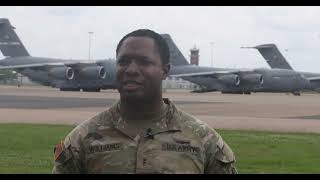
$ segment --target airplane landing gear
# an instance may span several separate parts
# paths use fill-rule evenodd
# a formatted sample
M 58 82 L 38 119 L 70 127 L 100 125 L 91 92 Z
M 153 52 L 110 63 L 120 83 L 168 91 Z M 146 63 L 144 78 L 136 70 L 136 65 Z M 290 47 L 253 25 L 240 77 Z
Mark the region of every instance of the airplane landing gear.
M 83 90 L 82 88 L 83 92 L 100 92 L 101 89 L 99 88 L 83 88 Z
M 301 95 L 300 91 L 294 91 L 291 93 L 295 96 L 301 96 Z
M 60 91 L 80 91 L 80 88 L 60 88 Z

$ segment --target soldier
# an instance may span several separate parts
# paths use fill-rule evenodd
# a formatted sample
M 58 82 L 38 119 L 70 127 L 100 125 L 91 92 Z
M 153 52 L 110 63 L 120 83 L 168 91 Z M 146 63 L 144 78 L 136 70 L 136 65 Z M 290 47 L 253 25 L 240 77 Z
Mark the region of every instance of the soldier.
M 158 34 L 150 30 L 141 29 L 129 33 L 121 39 L 116 49 L 117 63 L 117 70 L 116 74 L 120 96 L 120 100 L 108 109 L 85 121 L 72 130 L 61 143 L 57 144 L 54 149 L 54 164 L 53 173 L 222 173 L 237 173 L 235 166 L 235 158 L 233 152 L 216 131 L 194 117 L 177 108 L 170 100 L 162 97 L 162 82 L 167 76 L 170 70 L 169 57 L 169 48 L 164 39 Z

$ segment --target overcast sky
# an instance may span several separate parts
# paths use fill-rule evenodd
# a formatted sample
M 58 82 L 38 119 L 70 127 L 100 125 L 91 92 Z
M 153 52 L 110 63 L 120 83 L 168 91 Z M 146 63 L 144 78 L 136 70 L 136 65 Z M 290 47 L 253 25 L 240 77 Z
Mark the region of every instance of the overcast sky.
M 195 44 L 200 50 L 200 66 L 211 66 L 211 49 L 210 42 L 214 42 L 213 49 L 213 67 L 241 68 L 269 67 L 257 50 L 251 49 L 240 49 L 241 46 L 253 46 L 266 43 L 275 43 L 283 54 L 294 68 L 301 71 L 320 72 L 320 7 L 225 7 L 221 6 L 203 7 L 169 7 L 140 7 L 136 6 L 130 7 L 115 6 L 111 7 L 71 7 L 5 7 L 1 6 L 0 11 L 0 17 L 9 18 L 20 38 L 32 56 L 80 59 L 88 59 L 89 36 L 87 32 L 92 31 L 91 59 L 97 59 L 114 58 L 117 43 L 125 34 L 140 28 L 148 28 L 161 33 L 169 33 L 172 37 L 188 61 L 190 50 Z

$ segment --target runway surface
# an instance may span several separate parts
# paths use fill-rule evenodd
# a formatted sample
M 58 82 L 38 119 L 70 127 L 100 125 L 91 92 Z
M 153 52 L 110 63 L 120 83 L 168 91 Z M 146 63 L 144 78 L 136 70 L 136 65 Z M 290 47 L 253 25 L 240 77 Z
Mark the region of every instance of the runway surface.
M 108 107 L 115 103 L 118 100 L 114 99 L 110 99 L 106 98 L 100 99 L 94 98 L 60 97 L 53 97 L 25 96 L 5 95 L 1 95 L 0 93 L 0 108 L 5 108 L 28 109 L 41 109 L 64 108 L 69 108 L 92 107 Z M 188 104 L 206 104 L 204 103 L 210 104 L 210 102 L 202 102 L 182 101 L 174 101 L 177 105 Z M 226 102 L 222 102 L 220 103 L 224 103 Z
M 261 130 L 285 132 L 301 132 L 320 133 L 320 94 L 302 94 L 302 96 L 294 96 L 290 94 L 280 93 L 257 93 L 250 95 L 222 94 L 218 92 L 202 93 L 192 93 L 182 90 L 169 90 L 163 94 L 176 103 L 179 108 L 204 121 L 214 128 L 231 129 L 256 130 Z M 118 91 L 113 90 L 105 90 L 99 93 L 77 92 L 62 92 L 56 89 L 41 86 L 31 87 L 24 87 L 6 86 L 0 85 L 0 123 L 22 122 L 27 123 L 72 124 L 78 124 L 112 105 L 119 97 Z

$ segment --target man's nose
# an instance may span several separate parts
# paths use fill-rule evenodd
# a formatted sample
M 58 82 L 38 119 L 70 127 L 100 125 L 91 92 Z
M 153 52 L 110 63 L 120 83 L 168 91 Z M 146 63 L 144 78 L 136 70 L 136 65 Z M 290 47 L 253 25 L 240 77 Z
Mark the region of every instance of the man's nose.
M 139 67 L 135 61 L 131 61 L 131 62 L 126 69 L 126 71 L 125 72 L 129 74 L 138 74 L 139 72 Z

